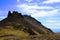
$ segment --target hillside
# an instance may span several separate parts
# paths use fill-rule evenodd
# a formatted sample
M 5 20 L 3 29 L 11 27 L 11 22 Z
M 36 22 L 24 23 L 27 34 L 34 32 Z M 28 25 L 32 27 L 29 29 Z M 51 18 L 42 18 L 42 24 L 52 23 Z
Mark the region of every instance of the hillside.
M 34 38 L 38 38 L 40 40 L 46 40 L 44 39 L 49 40 L 55 40 L 54 37 L 55 39 L 54 34 L 54 32 L 50 29 L 45 27 L 45 26 L 41 24 L 42 23 L 38 21 L 32 17 L 27 15 L 21 15 L 23 14 L 16 12 L 18 11 L 13 11 L 12 14 L 9 10 L 8 14 L 7 18 L 6 18 L 1 21 L 0 22 L 0 36 L 1 40 L 4 40 L 4 38 L 11 38 L 12 37 L 13 38 L 18 38 L 20 40 L 19 38 L 26 38 L 29 40 L 31 39 L 29 39 L 27 38 L 31 38 L 31 37 Z M 2 38 L 1 39 L 1 37 L 2 37 Z M 43 39 L 40 39 L 41 38 Z M 17 39 L 16 39 L 16 40 L 17 40 Z

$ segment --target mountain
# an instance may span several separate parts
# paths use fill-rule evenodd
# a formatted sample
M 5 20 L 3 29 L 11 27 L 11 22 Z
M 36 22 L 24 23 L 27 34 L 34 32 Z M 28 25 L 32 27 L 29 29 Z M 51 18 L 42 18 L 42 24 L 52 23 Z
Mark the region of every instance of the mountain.
M 1 33 L 0 31 L 0 36 L 3 35 L 7 35 L 7 34 L 11 35 L 9 34 L 14 35 L 12 34 L 16 35 L 20 36 L 18 35 L 22 36 L 23 35 L 23 36 L 26 35 L 49 35 L 47 36 L 55 34 L 54 33 L 51 29 L 47 28 L 43 25 L 42 24 L 42 23 L 38 21 L 34 18 L 30 16 L 26 15 L 21 15 L 23 14 L 16 12 L 18 11 L 13 11 L 12 14 L 10 10 L 8 13 L 8 14 L 7 18 L 4 19 L 0 21 L 0 29 Z M 1 32 L 1 30 L 2 30 L 2 31 Z M 5 30 L 6 30 L 6 31 L 5 32 Z M 21 34 L 22 34 L 22 35 L 21 35 Z

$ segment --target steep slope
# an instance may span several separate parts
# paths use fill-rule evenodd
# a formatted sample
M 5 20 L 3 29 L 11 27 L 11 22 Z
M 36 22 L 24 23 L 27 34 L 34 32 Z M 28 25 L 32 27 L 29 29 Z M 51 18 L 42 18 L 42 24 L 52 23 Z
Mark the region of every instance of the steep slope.
M 32 25 L 34 26 L 32 27 L 35 27 L 38 31 L 39 29 L 39 33 L 42 34 L 51 34 L 49 33 L 53 34 L 53 31 L 51 29 L 47 28 L 44 26 L 39 22 L 35 19 L 30 16 L 24 15 L 24 19 L 29 23 Z

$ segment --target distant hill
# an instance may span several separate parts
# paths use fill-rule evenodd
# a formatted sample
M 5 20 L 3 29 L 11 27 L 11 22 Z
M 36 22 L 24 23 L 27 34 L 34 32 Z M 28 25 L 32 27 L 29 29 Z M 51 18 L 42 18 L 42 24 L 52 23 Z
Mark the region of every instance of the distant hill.
M 0 31 L 0 36 L 3 35 L 13 35 L 13 34 L 17 36 L 17 35 L 20 36 L 24 37 L 22 36 L 26 37 L 24 36 L 37 35 L 49 35 L 47 36 L 55 34 L 54 33 L 51 29 L 47 28 L 43 25 L 42 26 L 41 22 L 38 21 L 34 18 L 30 16 L 26 15 L 21 15 L 23 14 L 16 12 L 18 11 L 13 11 L 12 14 L 10 10 L 8 13 L 8 14 L 7 18 L 6 18 L 1 21 L 0 22 L 0 29 L 1 33 Z

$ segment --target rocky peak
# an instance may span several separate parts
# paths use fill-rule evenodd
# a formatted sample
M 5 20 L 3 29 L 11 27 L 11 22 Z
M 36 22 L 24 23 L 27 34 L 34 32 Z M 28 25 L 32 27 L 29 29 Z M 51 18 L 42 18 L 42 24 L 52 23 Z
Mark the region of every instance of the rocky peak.
M 11 16 L 11 11 L 8 12 L 8 17 Z
M 16 12 L 18 11 L 13 11 L 12 14 L 10 10 L 8 13 L 8 17 L 12 17 L 10 16 L 15 17 L 23 17 L 21 13 Z

